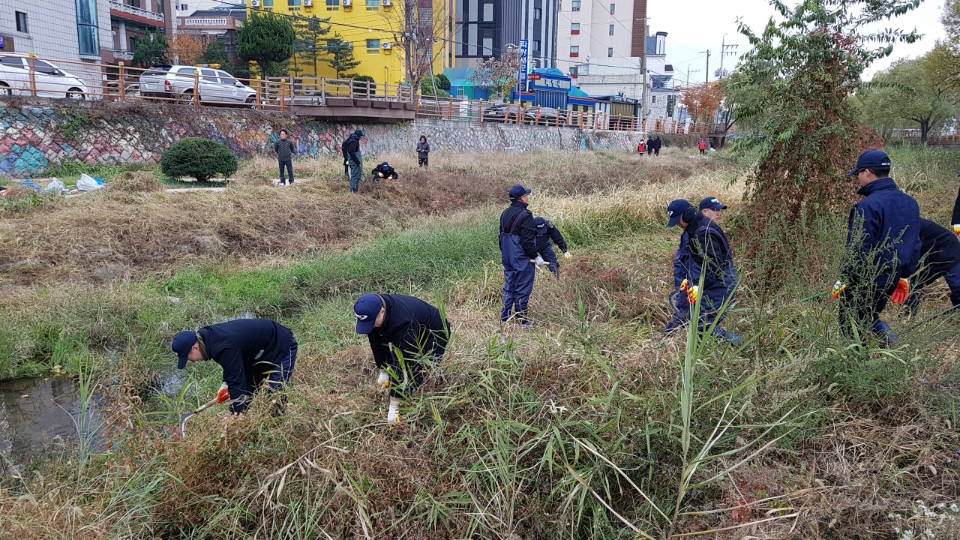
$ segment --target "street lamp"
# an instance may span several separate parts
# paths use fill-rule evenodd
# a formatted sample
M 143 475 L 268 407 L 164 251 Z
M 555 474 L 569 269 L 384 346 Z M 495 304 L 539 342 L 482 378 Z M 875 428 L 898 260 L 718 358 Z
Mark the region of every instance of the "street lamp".
M 648 82 L 648 78 L 646 62 L 647 54 L 647 22 L 651 17 L 635 19 L 642 22 L 642 53 L 640 61 L 640 69 L 642 77 L 641 110 L 641 126 L 646 119 L 648 114 L 647 98 L 648 96 L 647 86 Z

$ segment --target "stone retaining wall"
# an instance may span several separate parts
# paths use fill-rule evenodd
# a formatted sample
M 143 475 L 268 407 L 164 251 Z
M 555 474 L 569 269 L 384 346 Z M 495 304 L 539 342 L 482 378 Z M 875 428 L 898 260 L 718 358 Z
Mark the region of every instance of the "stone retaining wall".
M 171 104 L 79 102 L 0 97 L 0 176 L 19 178 L 41 174 L 49 167 L 69 161 L 97 164 L 121 164 L 158 161 L 163 151 L 182 137 L 192 136 L 212 138 L 224 143 L 242 158 L 272 154 L 272 142 L 280 128 L 287 128 L 301 155 L 339 155 L 341 142 L 356 128 L 363 128 L 369 137 L 363 143 L 363 152 L 375 154 L 413 152 L 420 135 L 426 135 L 434 151 L 440 153 L 526 151 L 540 149 L 634 151 L 639 140 L 640 133 L 549 127 L 508 125 L 450 120 L 419 120 L 394 124 L 346 124 L 319 122 L 271 112 Z

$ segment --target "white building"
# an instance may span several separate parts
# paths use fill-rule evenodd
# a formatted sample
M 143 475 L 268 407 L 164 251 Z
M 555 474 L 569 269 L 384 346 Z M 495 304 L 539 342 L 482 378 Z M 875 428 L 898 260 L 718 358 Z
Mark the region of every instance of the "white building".
M 8 52 L 33 53 L 38 57 L 53 60 L 58 67 L 83 79 L 92 92 L 98 92 L 102 85 L 102 69 L 92 65 L 102 62 L 101 48 L 110 48 L 112 43 L 110 0 L 1 0 L 0 5 L 0 37 L 4 42 L 1 50 Z
M 558 68 L 574 77 L 578 75 L 576 65 L 583 63 L 618 65 L 617 61 L 643 56 L 644 40 L 635 38 L 643 35 L 647 0 L 565 0 L 561 3 L 557 27 L 557 54 Z

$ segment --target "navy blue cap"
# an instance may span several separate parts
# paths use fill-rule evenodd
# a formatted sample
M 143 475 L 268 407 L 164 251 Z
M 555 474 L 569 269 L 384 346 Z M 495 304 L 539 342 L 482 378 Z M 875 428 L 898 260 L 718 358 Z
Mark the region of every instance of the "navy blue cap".
M 509 198 L 512 200 L 517 200 L 523 196 L 532 193 L 532 190 L 525 188 L 522 184 L 517 184 L 510 188 L 509 193 Z
M 722 204 L 717 198 L 713 197 L 707 197 L 702 200 L 699 205 L 699 210 L 701 211 L 705 209 L 708 209 L 716 211 L 724 210 L 728 208 L 727 206 Z
M 679 223 L 681 216 L 685 210 L 693 206 L 688 200 L 682 199 L 678 199 L 670 202 L 667 208 L 667 213 L 669 217 L 667 225 L 669 227 L 675 226 Z
M 366 335 L 372 332 L 381 309 L 385 307 L 382 300 L 378 294 L 365 294 L 356 301 L 354 308 L 355 315 L 358 319 L 356 330 L 358 334 Z
M 355 131 L 355 135 L 359 137 L 361 137 L 365 136 L 365 134 L 364 130 L 360 129 L 358 129 Z
M 855 168 L 849 172 L 847 176 L 853 176 L 862 170 L 867 169 L 890 169 L 892 165 L 890 158 L 886 153 L 880 150 L 870 150 L 862 153 L 859 157 Z
M 172 349 L 178 356 L 178 369 L 184 369 L 189 361 L 187 357 L 194 344 L 198 342 L 197 334 L 192 331 L 180 331 L 175 337 L 171 345 Z

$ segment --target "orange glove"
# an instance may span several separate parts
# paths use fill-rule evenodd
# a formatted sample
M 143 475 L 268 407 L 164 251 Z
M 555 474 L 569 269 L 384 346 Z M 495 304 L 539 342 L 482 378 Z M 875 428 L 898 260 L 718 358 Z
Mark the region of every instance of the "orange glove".
M 689 289 L 689 284 L 687 279 L 684 279 L 681 283 L 679 289 L 682 292 L 687 292 Z
M 845 290 L 847 288 L 847 284 L 843 283 L 839 279 L 835 284 L 831 292 L 831 300 L 837 300 Z
M 220 404 L 230 400 L 229 392 L 227 384 L 223 383 L 218 391 L 216 401 L 217 404 Z
M 960 237 L 960 224 L 953 224 L 953 231 L 956 236 Z
M 695 285 L 687 288 L 688 302 L 692 305 L 696 304 L 700 296 L 699 293 L 699 287 Z
M 895 290 L 892 294 L 890 298 L 891 301 L 897 304 L 903 304 L 907 299 L 909 295 L 910 289 L 909 281 L 901 277 Z

